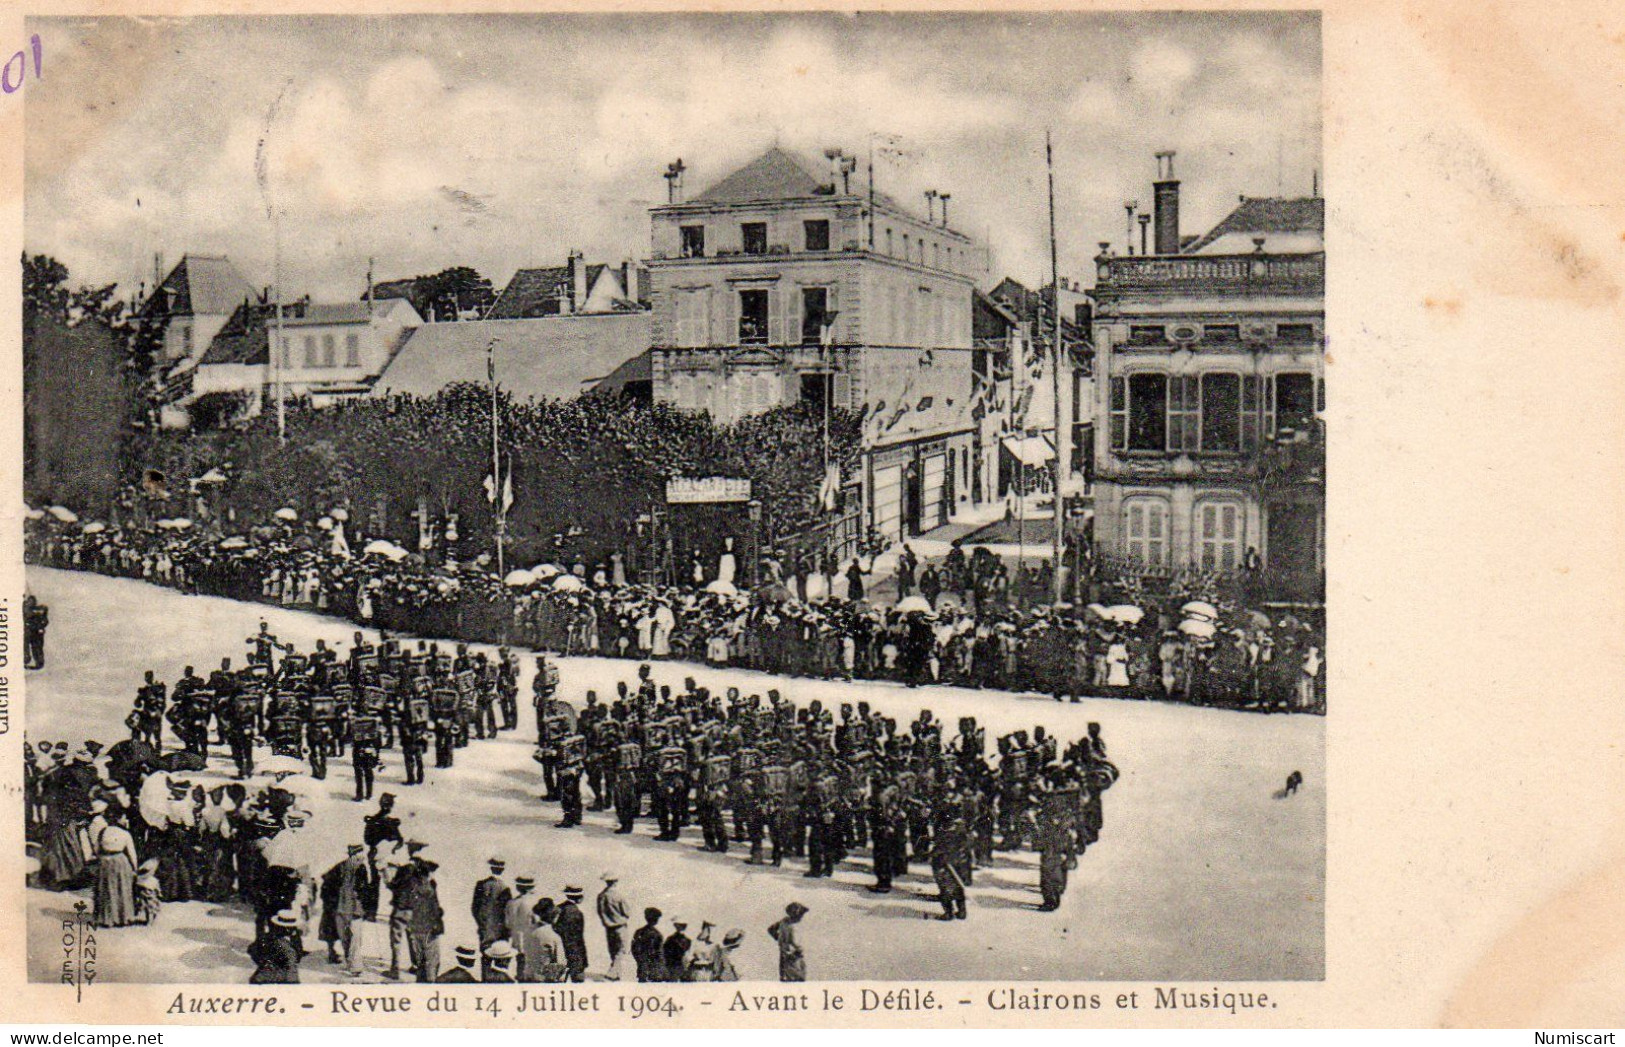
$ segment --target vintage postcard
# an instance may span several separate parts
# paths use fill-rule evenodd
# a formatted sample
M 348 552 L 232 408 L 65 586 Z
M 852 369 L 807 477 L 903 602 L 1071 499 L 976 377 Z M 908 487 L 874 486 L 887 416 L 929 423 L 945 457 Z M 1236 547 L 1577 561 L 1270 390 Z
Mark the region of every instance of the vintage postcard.
M 0 72 L 19 283 L 8 285 L 0 738 L 8 800 L 1 1019 L 26 1023 L 395 1026 L 1284 1026 L 1498 1024 L 1574 1029 L 1625 1024 L 1617 636 L 1568 650 L 1570 616 L 1608 619 L 1620 563 L 1618 471 L 1595 481 L 1591 530 L 1503 560 L 1512 519 L 1544 511 L 1484 460 L 1512 432 L 1596 400 L 1595 425 L 1618 437 L 1618 340 L 1593 385 L 1567 382 L 1563 324 L 1619 333 L 1620 181 L 1557 183 L 1507 145 L 1555 58 L 1516 50 L 1523 9 L 1491 16 L 1469 63 L 1450 10 L 416 10 L 46 9 L 13 9 Z M 1619 175 L 1614 85 L 1569 134 L 1597 176 Z M 1528 633 L 1454 635 L 1522 603 Z M 1507 316 L 1550 315 L 1518 342 L 1481 339 Z M 1475 379 L 1450 396 L 1460 343 L 1475 343 Z M 1484 72 L 1489 51 L 1529 96 Z M 1518 471 L 1550 432 L 1499 461 Z M 1569 234 L 1578 207 L 1606 234 Z M 1580 103 L 1551 86 L 1550 119 Z

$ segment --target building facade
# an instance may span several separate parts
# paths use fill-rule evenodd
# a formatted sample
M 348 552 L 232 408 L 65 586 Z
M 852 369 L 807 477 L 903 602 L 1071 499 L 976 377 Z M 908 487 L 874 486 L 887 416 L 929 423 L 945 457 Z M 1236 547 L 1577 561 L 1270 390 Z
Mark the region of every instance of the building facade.
M 825 173 L 775 147 L 689 201 L 674 186 L 672 203 L 652 209 L 652 257 L 648 264 L 652 310 L 651 389 L 654 400 L 709 415 L 724 425 L 775 407 L 808 402 L 865 412 L 862 476 L 845 479 L 861 486 L 866 526 L 892 541 L 935 527 L 973 497 L 971 478 L 977 427 L 971 418 L 972 366 L 971 302 L 975 270 L 983 256 L 970 239 L 938 220 L 920 218 L 850 177 L 855 164 L 836 154 Z
M 1095 537 L 1104 570 L 1146 575 L 1238 572 L 1258 564 L 1268 599 L 1318 602 L 1324 594 L 1324 296 L 1323 201 L 1319 198 L 1247 198 L 1209 234 L 1183 239 L 1178 230 L 1178 182 L 1172 176 L 1172 154 L 1165 154 L 1155 191 L 1156 248 L 1153 254 L 1115 254 L 1104 243 L 1097 261 L 1093 342 L 1096 354 Z

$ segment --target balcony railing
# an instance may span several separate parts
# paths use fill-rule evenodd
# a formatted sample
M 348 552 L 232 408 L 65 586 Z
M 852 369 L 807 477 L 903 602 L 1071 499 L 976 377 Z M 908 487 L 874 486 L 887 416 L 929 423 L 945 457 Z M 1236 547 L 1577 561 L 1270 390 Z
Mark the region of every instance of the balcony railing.
M 1325 254 L 1268 255 L 1259 253 L 1241 255 L 1104 257 L 1097 259 L 1097 295 L 1148 293 L 1255 294 L 1273 292 L 1298 293 L 1324 293 Z

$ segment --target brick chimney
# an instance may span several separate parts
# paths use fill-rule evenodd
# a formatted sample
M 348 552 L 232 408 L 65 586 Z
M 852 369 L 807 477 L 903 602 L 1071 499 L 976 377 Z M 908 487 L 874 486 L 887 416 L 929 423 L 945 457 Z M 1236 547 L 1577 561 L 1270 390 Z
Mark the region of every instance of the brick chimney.
M 1157 151 L 1158 177 L 1154 185 L 1154 223 L 1155 253 L 1159 255 L 1179 254 L 1180 248 L 1179 209 L 1179 182 L 1174 175 L 1174 151 Z
M 569 306 L 564 312 L 577 313 L 584 311 L 589 291 L 587 283 L 587 272 L 583 254 L 580 250 L 571 250 L 568 261 L 568 273 L 571 291 Z

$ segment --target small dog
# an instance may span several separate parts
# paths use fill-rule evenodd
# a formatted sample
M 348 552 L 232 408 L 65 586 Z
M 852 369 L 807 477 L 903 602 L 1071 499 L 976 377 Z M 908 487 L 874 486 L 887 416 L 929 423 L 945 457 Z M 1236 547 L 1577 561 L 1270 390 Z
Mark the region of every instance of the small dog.
M 1291 795 L 1295 794 L 1303 783 L 1303 776 L 1300 771 L 1295 770 L 1287 776 L 1284 795 Z

